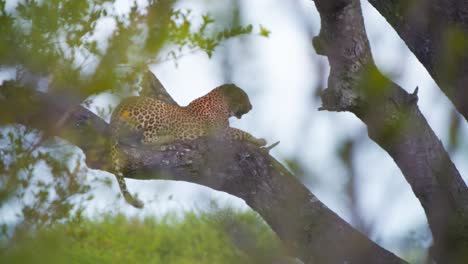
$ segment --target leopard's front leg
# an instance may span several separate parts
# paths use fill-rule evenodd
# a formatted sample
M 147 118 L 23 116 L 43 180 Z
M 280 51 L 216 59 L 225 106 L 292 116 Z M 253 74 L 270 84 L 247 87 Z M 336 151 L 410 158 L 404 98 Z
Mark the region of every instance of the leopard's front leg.
M 266 145 L 266 140 L 262 138 L 257 138 L 253 136 L 247 132 L 240 130 L 240 129 L 228 127 L 225 132 L 225 134 L 228 138 L 243 141 L 249 142 L 256 145 L 260 147 Z

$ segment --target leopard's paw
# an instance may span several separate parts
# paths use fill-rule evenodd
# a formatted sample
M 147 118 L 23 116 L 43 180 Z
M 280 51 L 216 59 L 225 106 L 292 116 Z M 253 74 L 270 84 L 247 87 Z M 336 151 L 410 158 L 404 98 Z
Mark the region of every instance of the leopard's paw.
M 261 138 L 254 138 L 250 140 L 251 142 L 252 143 L 260 147 L 264 146 L 268 143 L 267 142 L 265 139 Z

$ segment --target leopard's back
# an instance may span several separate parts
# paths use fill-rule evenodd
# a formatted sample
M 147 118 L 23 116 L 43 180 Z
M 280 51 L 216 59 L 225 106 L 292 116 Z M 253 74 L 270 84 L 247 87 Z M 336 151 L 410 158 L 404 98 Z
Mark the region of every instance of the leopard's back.
M 124 100 L 116 109 L 111 119 L 111 127 L 113 134 L 118 134 L 122 127 L 129 127 L 135 131 L 139 131 L 143 133 L 143 143 L 151 143 L 157 141 L 157 138 L 163 136 L 170 136 L 175 140 L 190 140 L 202 136 L 207 135 L 210 125 L 209 119 L 192 112 L 186 108 L 166 103 L 157 99 L 144 97 L 131 97 Z

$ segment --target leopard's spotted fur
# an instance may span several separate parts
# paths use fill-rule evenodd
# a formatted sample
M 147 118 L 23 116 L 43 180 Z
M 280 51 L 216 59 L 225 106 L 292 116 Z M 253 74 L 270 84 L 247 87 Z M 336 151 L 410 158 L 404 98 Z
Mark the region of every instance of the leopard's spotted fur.
M 226 138 L 247 141 L 262 147 L 267 142 L 263 139 L 257 139 L 248 133 L 241 130 L 229 127 L 229 117 L 234 116 L 239 117 L 251 110 L 252 106 L 246 93 L 240 88 L 232 84 L 227 84 L 216 88 L 206 95 L 195 100 L 185 107 L 169 104 L 153 98 L 145 97 L 131 97 L 124 100 L 115 110 L 111 119 L 111 127 L 113 135 L 113 143 L 111 151 L 115 175 L 122 193 L 127 201 L 135 207 L 142 207 L 143 203 L 133 197 L 127 190 L 122 171 L 124 161 L 119 156 L 119 141 L 125 136 L 122 132 L 123 128 L 142 133 L 141 143 L 148 144 L 164 145 L 177 140 L 192 140 L 202 136 L 215 135 Z

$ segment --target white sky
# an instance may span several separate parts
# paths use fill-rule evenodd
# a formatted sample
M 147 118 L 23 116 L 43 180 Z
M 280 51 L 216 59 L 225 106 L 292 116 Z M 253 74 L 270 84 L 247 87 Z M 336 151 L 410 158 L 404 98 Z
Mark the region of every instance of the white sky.
M 304 0 L 298 1 L 242 0 L 244 22 L 253 24 L 257 33 L 259 23 L 273 32 L 269 38 L 253 35 L 232 40 L 225 44 L 236 56 L 231 74 L 232 81 L 247 91 L 251 98 L 253 110 L 240 120 L 231 120 L 232 125 L 250 132 L 257 137 L 264 137 L 270 142 L 281 141 L 272 154 L 280 160 L 286 157 L 298 157 L 307 167 L 312 177 L 306 180 L 308 186 L 326 205 L 345 219 L 350 219 L 343 190 L 345 171 L 336 158 L 336 149 L 346 138 L 358 135 L 365 135 L 358 149 L 356 161 L 358 173 L 361 210 L 367 220 L 373 221 L 375 228 L 371 237 L 381 245 L 395 253 L 399 254 L 398 241 L 423 225 L 427 225 L 423 210 L 399 170 L 389 156 L 367 137 L 365 126 L 354 115 L 347 113 L 318 112 L 319 102 L 312 98 L 312 89 L 318 85 L 325 86 L 318 72 L 319 67 L 328 64 L 325 58 L 314 54 L 308 29 L 317 36 L 320 23 L 319 16 L 312 1 Z M 424 69 L 385 21 L 366 1 L 362 1 L 365 23 L 376 63 L 382 71 L 392 76 L 395 81 L 410 92 L 419 85 L 419 106 L 431 126 L 444 143 L 448 142 L 448 113 L 452 106 Z M 246 204 L 240 199 L 190 183 L 163 181 L 140 181 L 127 179 L 131 193 L 136 192 L 145 203 L 144 210 L 134 209 L 122 200 L 108 199 L 118 194 L 118 188 L 114 181 L 113 189 L 106 187 L 96 187 L 95 194 L 97 198 L 90 202 L 87 212 L 92 215 L 106 211 L 121 211 L 133 215 L 160 215 L 172 210 L 181 211 L 209 208 L 212 199 L 222 204 L 247 209 Z M 224 60 L 222 48 L 217 50 L 211 60 L 203 53 L 188 55 L 178 61 L 178 68 L 170 61 L 152 67 L 153 71 L 178 103 L 184 105 L 224 82 L 220 61 Z M 205 1 L 185 0 L 177 5 L 182 8 L 191 8 L 196 15 L 207 10 L 198 3 L 208 3 L 212 11 L 228 1 Z M 468 145 L 451 157 L 462 175 L 468 176 Z M 107 176 L 113 178 L 111 174 L 92 171 L 89 178 Z M 125 12 L 125 1 L 118 1 L 118 12 Z M 462 122 L 463 134 L 468 135 L 468 122 Z M 107 97 L 101 97 L 96 102 L 105 102 Z

